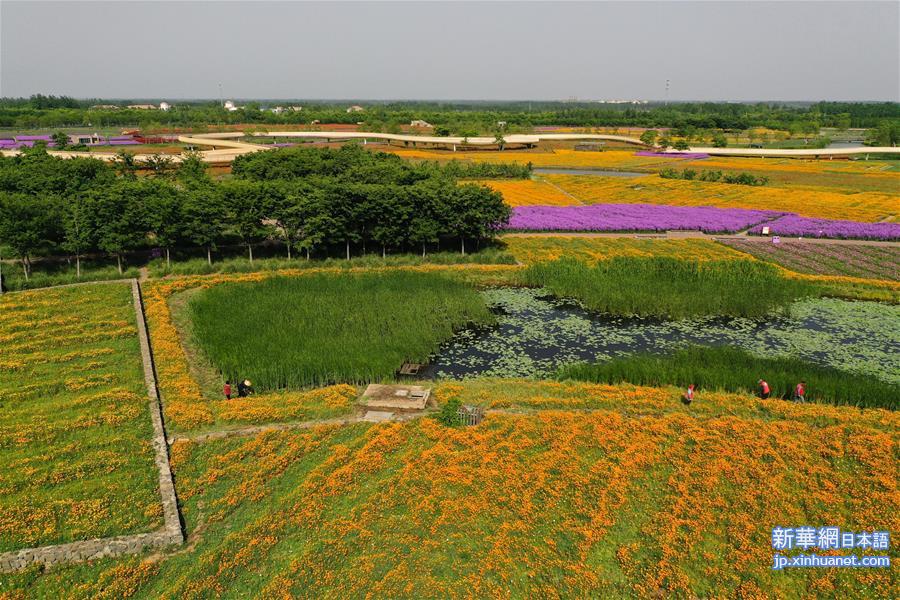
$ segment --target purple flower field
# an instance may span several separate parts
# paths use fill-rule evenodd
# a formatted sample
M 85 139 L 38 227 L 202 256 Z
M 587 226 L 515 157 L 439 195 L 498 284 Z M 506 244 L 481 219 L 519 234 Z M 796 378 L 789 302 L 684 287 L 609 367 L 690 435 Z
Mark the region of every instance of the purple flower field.
M 769 227 L 769 233 L 775 235 L 806 237 L 858 239 L 885 240 L 900 240 L 900 223 L 868 223 L 851 221 L 808 218 L 795 215 L 787 215 L 764 224 Z M 750 230 L 750 234 L 761 234 L 763 225 L 759 225 Z
M 725 209 L 710 207 L 693 207 L 646 204 L 596 204 L 583 206 L 515 206 L 507 229 L 527 231 L 642 231 L 697 230 L 709 233 L 731 233 L 749 228 L 757 224 L 781 216 L 786 213 L 765 210 Z

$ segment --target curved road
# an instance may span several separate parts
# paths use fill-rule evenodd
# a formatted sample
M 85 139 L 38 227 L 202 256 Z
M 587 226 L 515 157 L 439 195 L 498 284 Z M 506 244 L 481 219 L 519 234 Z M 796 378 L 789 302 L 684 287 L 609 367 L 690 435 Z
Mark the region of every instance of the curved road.
M 498 143 L 494 137 L 446 137 L 352 131 L 275 131 L 277 132 L 253 133 L 253 137 L 319 139 L 339 141 L 367 139 L 401 142 L 408 144 L 424 144 L 456 150 L 456 146 L 494 146 Z M 702 153 L 714 156 L 776 157 L 825 157 L 878 154 L 900 154 L 900 147 L 867 147 L 804 149 L 760 149 L 693 147 L 684 152 Z M 229 164 L 239 155 L 272 149 L 268 146 L 236 140 L 246 136 L 243 132 L 216 133 L 184 135 L 178 137 L 178 141 L 188 145 L 212 148 L 199 153 L 205 162 L 215 164 Z M 678 155 L 679 151 L 662 149 L 648 146 L 638 139 L 624 136 L 600 134 L 566 133 L 542 133 L 538 134 L 510 134 L 504 137 L 505 143 L 533 146 L 543 141 L 612 141 L 644 147 L 663 153 Z M 116 155 L 111 153 L 64 151 L 50 150 L 50 154 L 64 158 L 88 157 L 111 161 L 116 159 Z M 2 150 L 2 156 L 14 156 L 18 154 L 19 150 Z M 152 154 L 136 154 L 136 161 L 146 161 Z M 169 155 L 174 162 L 181 162 L 181 155 Z

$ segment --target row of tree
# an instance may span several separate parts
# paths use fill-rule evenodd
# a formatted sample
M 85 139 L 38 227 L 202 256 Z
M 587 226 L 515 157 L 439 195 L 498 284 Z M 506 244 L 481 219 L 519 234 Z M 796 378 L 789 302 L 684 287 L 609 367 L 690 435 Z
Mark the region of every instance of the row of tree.
M 290 258 L 297 251 L 307 253 L 340 245 L 349 259 L 352 244 L 366 249 L 376 244 L 383 254 L 389 249 L 408 250 L 416 246 L 425 254 L 427 247 L 445 237 L 458 237 L 461 252 L 466 252 L 466 241 L 491 239 L 509 219 L 510 211 L 500 194 L 482 185 L 462 183 L 431 165 L 411 165 L 349 147 L 338 151 L 302 149 L 257 154 L 238 168 L 233 179 L 213 182 L 197 162 L 189 160 L 168 177 L 137 177 L 127 171 L 116 177 L 82 168 L 91 176 L 66 182 L 56 181 L 57 169 L 74 172 L 77 159 L 65 161 L 28 152 L 24 157 L 0 159 L 0 244 L 9 248 L 21 260 L 26 279 L 30 276 L 33 256 L 65 253 L 74 257 L 78 276 L 83 255 L 100 252 L 115 256 L 120 270 L 125 253 L 146 248 L 162 248 L 168 261 L 172 247 L 204 247 L 208 261 L 219 244 L 243 243 L 252 262 L 254 245 L 269 240 L 281 240 Z M 40 171 L 35 165 L 47 166 L 46 188 L 35 188 L 32 182 L 2 176 L 9 171 Z M 286 164 L 311 166 L 298 173 L 275 169 Z
M 364 112 L 345 112 L 349 102 L 331 103 L 298 101 L 248 102 L 240 109 L 227 112 L 220 103 L 212 101 L 179 101 L 170 111 L 121 109 L 115 110 L 97 110 L 90 106 L 110 103 L 102 100 L 75 100 L 63 97 L 35 96 L 29 99 L 0 98 L 0 127 L 117 126 L 141 126 L 162 125 L 184 127 L 244 123 L 272 124 L 325 123 L 364 123 L 367 128 L 391 130 L 419 118 L 455 134 L 493 131 L 498 122 L 505 122 L 508 127 L 529 129 L 541 125 L 558 125 L 578 127 L 622 126 L 743 130 L 755 127 L 814 133 L 821 127 L 874 127 L 884 120 L 900 121 L 900 103 L 827 103 L 803 104 L 766 103 L 715 103 L 709 102 L 633 105 L 614 105 L 591 102 L 510 102 L 482 103 L 448 102 L 359 102 L 366 108 Z M 267 110 L 278 104 L 289 105 L 302 104 L 303 110 L 277 113 Z

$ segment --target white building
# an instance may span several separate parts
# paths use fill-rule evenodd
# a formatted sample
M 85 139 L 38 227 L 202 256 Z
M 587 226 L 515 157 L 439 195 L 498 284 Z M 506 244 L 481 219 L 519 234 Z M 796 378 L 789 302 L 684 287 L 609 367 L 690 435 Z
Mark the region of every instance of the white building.
M 173 107 L 168 103 L 164 101 L 159 104 L 159 109 L 163 111 L 168 111 L 168 110 Z
M 412 120 L 409 125 L 413 127 L 428 128 L 433 128 L 433 126 L 427 122 L 423 120 L 419 119 L 415 120 Z
M 358 105 L 355 105 L 348 107 L 346 111 L 347 113 L 362 112 L 365 110 L 364 107 Z
M 239 109 L 240 108 L 236 106 L 233 101 L 229 100 L 224 102 L 224 108 L 226 111 L 233 112 Z

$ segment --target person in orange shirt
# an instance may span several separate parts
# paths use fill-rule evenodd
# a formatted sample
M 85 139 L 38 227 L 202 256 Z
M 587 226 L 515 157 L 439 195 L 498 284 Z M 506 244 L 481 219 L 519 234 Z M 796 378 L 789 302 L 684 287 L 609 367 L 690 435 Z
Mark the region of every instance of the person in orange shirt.
M 770 388 L 767 382 L 762 379 L 758 380 L 759 391 L 759 395 L 761 399 L 765 399 L 769 398 L 770 394 Z
M 796 386 L 794 392 L 794 400 L 800 402 L 805 402 L 805 381 L 801 380 Z
M 227 400 L 231 399 L 232 392 L 232 388 L 230 382 L 231 381 L 226 381 L 224 386 L 223 388 L 223 392 Z

